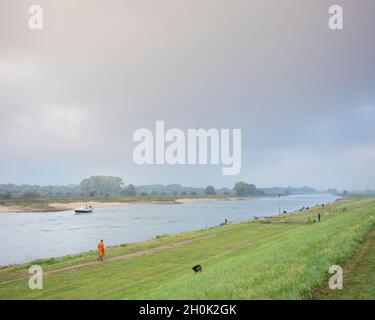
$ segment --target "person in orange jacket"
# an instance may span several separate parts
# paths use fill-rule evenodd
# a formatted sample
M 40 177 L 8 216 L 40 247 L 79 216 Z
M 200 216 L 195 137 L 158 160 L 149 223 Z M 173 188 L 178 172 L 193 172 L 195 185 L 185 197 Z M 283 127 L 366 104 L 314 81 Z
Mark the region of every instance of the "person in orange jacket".
M 103 240 L 100 240 L 99 244 L 98 245 L 98 261 L 101 260 L 99 261 L 103 261 L 103 257 L 105 253 L 105 248 Z

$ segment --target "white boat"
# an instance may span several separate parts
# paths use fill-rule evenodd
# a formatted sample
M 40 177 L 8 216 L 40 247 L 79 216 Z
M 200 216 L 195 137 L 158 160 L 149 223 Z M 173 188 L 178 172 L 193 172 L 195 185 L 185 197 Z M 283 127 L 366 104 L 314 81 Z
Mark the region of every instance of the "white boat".
M 92 206 L 87 206 L 87 205 L 84 207 L 74 209 L 74 213 L 72 214 L 85 214 L 92 213 L 94 209 L 93 208 Z

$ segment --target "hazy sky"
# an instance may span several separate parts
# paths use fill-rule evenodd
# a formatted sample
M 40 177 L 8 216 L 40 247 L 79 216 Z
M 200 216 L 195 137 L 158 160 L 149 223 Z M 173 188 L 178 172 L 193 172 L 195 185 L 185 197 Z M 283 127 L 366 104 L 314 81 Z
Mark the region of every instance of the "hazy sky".
M 113 1 L 82 0 L 46 1 L 0 0 L 0 183 L 73 184 L 94 173 L 122 176 L 127 184 L 176 183 L 195 186 L 211 184 L 231 187 L 238 179 L 252 182 L 259 186 L 290 185 L 309 185 L 317 188 L 336 187 L 342 189 L 375 188 L 375 0 L 346 1 L 330 0 L 123 0 Z M 167 128 L 242 128 L 242 170 L 238 176 L 222 176 L 220 166 L 139 166 L 133 163 L 132 154 L 135 144 L 131 136 L 137 128 L 154 128 L 156 120 L 164 120 Z M 333 31 L 328 28 L 328 7 L 333 4 L 342 5 L 344 10 L 344 30 Z M 44 11 L 44 29 L 39 32 L 28 29 L 29 5 L 42 4 Z

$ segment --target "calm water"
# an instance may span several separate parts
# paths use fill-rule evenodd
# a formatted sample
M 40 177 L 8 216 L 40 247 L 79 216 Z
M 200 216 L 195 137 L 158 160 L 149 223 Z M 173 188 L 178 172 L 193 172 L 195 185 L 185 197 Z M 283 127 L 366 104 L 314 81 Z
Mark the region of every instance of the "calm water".
M 159 234 L 170 233 L 199 229 L 220 224 L 226 218 L 230 221 L 248 220 L 254 217 L 278 214 L 278 197 L 245 200 L 225 201 L 200 201 L 176 205 L 172 204 L 140 204 L 108 208 L 97 208 L 92 215 L 73 215 L 69 212 L 33 213 L 6 213 L 0 214 L 0 265 L 30 261 L 35 259 L 61 256 L 96 249 L 97 242 L 101 239 L 105 240 L 106 245 L 134 242 L 149 239 Z M 281 210 L 293 211 L 305 206 L 334 202 L 338 197 L 325 194 L 315 194 L 313 195 L 292 195 L 281 198 Z

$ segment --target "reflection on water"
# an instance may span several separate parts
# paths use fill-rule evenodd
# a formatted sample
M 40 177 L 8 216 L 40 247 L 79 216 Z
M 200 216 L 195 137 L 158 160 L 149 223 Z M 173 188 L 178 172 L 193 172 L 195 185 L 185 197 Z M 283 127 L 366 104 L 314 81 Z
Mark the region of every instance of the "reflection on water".
M 261 216 L 278 214 L 278 197 L 269 197 L 245 200 L 227 201 L 199 201 L 176 205 L 166 204 L 137 204 L 129 206 L 108 208 L 97 208 L 92 215 L 73 215 L 69 212 L 31 213 L 6 213 L 0 214 L 0 265 L 24 262 L 39 258 L 56 257 L 96 249 L 97 241 L 104 238 L 106 245 L 134 242 L 149 239 L 159 234 L 172 233 L 203 228 L 218 225 L 226 218 L 230 221 L 248 220 L 255 216 Z M 313 195 L 292 195 L 281 198 L 281 210 L 293 211 L 305 206 L 334 202 L 338 197 L 325 194 L 315 194 Z

